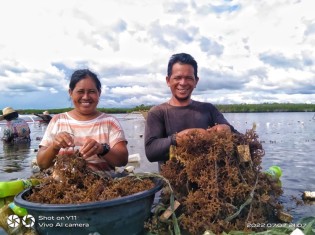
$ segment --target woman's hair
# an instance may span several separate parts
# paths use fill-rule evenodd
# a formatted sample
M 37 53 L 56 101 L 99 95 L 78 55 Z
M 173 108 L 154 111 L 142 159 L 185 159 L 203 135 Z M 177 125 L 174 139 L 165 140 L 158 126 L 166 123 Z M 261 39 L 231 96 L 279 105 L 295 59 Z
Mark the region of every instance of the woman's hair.
M 18 112 L 15 112 L 11 113 L 5 116 L 4 117 L 5 120 L 10 121 L 18 117 L 18 115 L 19 117 Z
M 75 87 L 78 82 L 85 78 L 89 77 L 93 79 L 96 85 L 98 91 L 101 92 L 101 83 L 96 74 L 92 72 L 88 69 L 80 69 L 82 70 L 77 70 L 72 74 L 69 85 L 70 90 L 74 90 Z
M 170 77 L 172 74 L 172 68 L 175 63 L 188 64 L 192 66 L 193 66 L 194 70 L 194 75 L 196 79 L 197 77 L 198 71 L 198 67 L 197 63 L 194 58 L 190 55 L 186 53 L 177 53 L 179 54 L 175 54 L 170 57 L 168 64 L 167 72 L 167 76 Z

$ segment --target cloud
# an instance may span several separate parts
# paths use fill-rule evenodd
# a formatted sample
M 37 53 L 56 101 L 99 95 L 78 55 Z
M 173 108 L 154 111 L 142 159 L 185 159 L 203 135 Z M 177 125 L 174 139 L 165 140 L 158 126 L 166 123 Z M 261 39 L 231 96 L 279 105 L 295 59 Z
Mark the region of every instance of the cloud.
M 168 3 L 164 3 L 163 6 L 165 10 L 165 12 L 173 14 L 183 13 L 187 12 L 187 7 L 188 9 L 189 5 L 187 2 L 166 2 Z
M 286 57 L 282 54 L 263 53 L 259 56 L 259 57 L 261 61 L 262 61 L 265 63 L 277 68 L 290 68 L 301 69 L 301 60 L 297 58 L 290 58 Z
M 191 43 L 194 39 L 193 35 L 199 30 L 195 27 L 185 28 L 179 28 L 175 26 L 171 25 L 161 25 L 161 24 L 158 19 L 157 21 L 156 19 L 149 27 L 148 33 L 153 42 L 168 49 L 173 49 L 177 47 L 178 41 L 182 43 Z
M 296 55 L 292 57 L 291 58 L 281 53 L 275 54 L 277 53 L 267 53 L 269 52 L 260 54 L 259 59 L 263 62 L 275 68 L 291 69 L 295 69 L 302 70 L 309 67 L 313 66 L 314 62 L 314 58 L 313 58 L 306 53 L 304 53 L 298 56 Z
M 304 33 L 304 34 L 306 37 L 315 35 L 315 22 L 311 22 L 308 26 L 307 24 L 307 27 Z
M 150 72 L 149 69 L 143 66 L 134 66 L 131 64 L 119 64 L 121 65 L 104 66 L 101 68 L 100 73 L 103 76 L 109 78 L 113 78 L 121 76 L 136 76 L 140 74 L 145 75 L 143 74 L 147 74 Z M 133 81 L 131 80 L 130 80 L 131 82 Z
M 219 56 L 223 54 L 224 46 L 219 44 L 217 42 L 205 37 L 202 37 L 200 40 L 200 45 L 201 51 L 205 52 L 206 53 L 210 56 L 211 55 Z
M 247 79 L 242 78 L 244 77 L 234 75 L 231 71 L 216 71 L 209 69 L 205 69 L 201 68 L 199 73 L 200 81 L 199 80 L 197 91 L 206 92 L 214 90 L 237 90 L 241 89 L 244 85 L 244 81 Z
M 248 1 L 215 0 L 210 2 L 205 0 L 185 0 L 137 1 L 131 0 L 51 1 L 30 0 L 26 1 L 12 0 L 1 3 L 0 27 L 2 32 L 0 39 L 0 107 L 11 105 L 15 108 L 42 108 L 71 107 L 67 92 L 69 79 L 75 69 L 88 68 L 97 74 L 102 82 L 101 107 L 124 107 L 145 104 L 156 104 L 168 100 L 171 94 L 165 82 L 167 62 L 172 54 L 180 52 L 191 53 L 198 63 L 200 80 L 193 94 L 194 99 L 216 103 L 306 102 L 314 102 L 315 53 L 314 49 L 315 37 L 314 1 L 295 1 L 289 0 L 267 1 Z M 12 97 L 24 97 L 19 100 Z
M 23 65 L 19 64 L 19 61 L 13 61 L 15 60 L 9 61 L 3 60 L 1 64 L 0 65 L 0 76 L 4 76 L 8 73 L 13 73 L 17 74 L 22 73 L 27 71 L 25 67 Z
M 240 9 L 240 5 L 238 4 L 232 4 L 232 1 L 225 1 L 225 2 L 217 4 L 203 4 L 197 8 L 198 12 L 198 13 L 205 14 L 214 13 L 216 14 L 229 13 L 237 11 Z

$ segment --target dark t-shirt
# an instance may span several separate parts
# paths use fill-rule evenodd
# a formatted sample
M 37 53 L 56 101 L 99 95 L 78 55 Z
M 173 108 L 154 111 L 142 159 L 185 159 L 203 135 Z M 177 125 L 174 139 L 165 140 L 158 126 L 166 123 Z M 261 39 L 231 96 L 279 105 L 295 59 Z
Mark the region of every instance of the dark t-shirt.
M 145 150 L 147 158 L 150 162 L 154 162 L 158 161 L 163 162 L 169 159 L 169 148 L 171 144 L 171 138 L 172 134 L 191 128 L 201 128 L 206 129 L 214 126 L 217 124 L 226 124 L 230 126 L 232 131 L 236 132 L 233 126 L 230 125 L 223 115 L 215 106 L 210 103 L 199 102 L 197 101 L 192 101 L 192 103 L 187 106 L 182 107 L 172 106 L 167 103 L 152 107 L 148 113 L 145 129 Z

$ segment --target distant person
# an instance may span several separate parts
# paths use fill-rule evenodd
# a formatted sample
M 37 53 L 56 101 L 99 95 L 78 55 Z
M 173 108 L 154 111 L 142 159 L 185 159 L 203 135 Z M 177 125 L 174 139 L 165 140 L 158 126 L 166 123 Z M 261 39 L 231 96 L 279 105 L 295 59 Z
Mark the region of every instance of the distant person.
M 222 113 L 211 103 L 195 101 L 191 99 L 191 94 L 197 85 L 199 80 L 197 63 L 191 55 L 184 53 L 172 55 L 168 63 L 166 82 L 171 91 L 172 95 L 168 101 L 159 105 L 153 107 L 149 110 L 146 121 L 145 130 L 145 150 L 147 158 L 151 162 L 159 162 L 159 165 L 169 160 L 169 150 L 171 145 L 180 146 L 182 141 L 186 134 L 193 130 L 201 132 L 237 132 L 224 117 Z
M 18 112 L 14 110 L 14 109 L 10 107 L 7 107 L 2 110 L 2 116 L 0 116 L 0 120 L 7 120 L 6 125 L 4 129 L 3 134 L 2 140 L 6 143 L 15 143 L 28 142 L 32 139 L 30 139 L 30 134 L 31 132 L 29 127 L 27 123 L 24 119 L 20 118 Z
M 36 116 L 40 117 L 43 121 L 44 123 L 48 124 L 52 118 L 49 113 L 48 111 L 44 111 L 43 114 L 33 114 Z
M 127 141 L 123 130 L 118 120 L 112 116 L 97 110 L 97 106 L 101 95 L 101 84 L 96 74 L 87 69 L 75 71 L 72 75 L 69 85 L 69 94 L 75 108 L 70 111 L 54 115 L 51 120 L 40 143 L 37 158 L 37 163 L 40 168 L 44 169 L 52 166 L 56 155 L 61 155 L 74 147 L 79 148 L 79 151 L 87 163 L 88 167 L 95 171 L 102 172 L 114 170 L 114 168 L 126 165 L 128 161 Z

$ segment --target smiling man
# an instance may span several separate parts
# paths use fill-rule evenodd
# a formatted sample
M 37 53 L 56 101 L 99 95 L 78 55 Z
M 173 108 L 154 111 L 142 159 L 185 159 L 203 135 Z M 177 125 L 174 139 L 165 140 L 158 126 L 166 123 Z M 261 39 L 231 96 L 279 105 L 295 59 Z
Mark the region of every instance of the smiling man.
M 213 104 L 209 103 L 195 101 L 191 99 L 191 94 L 196 87 L 199 81 L 198 72 L 198 66 L 196 60 L 190 55 L 185 53 L 173 54 L 168 63 L 166 82 L 170 88 L 172 95 L 168 102 L 152 107 L 148 113 L 145 130 L 145 149 L 146 155 L 149 161 L 163 163 L 169 159 L 169 149 L 171 145 L 180 146 L 183 138 L 191 131 L 197 130 L 206 134 L 209 132 L 238 132 L 229 123 Z

